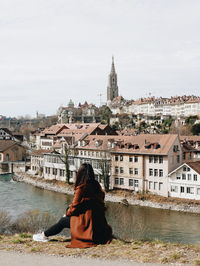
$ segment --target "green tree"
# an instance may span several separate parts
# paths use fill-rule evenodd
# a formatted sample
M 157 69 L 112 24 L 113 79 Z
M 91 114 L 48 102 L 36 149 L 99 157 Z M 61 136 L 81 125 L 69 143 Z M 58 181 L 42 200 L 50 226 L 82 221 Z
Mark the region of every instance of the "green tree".
M 190 124 L 193 125 L 198 118 L 198 116 L 196 115 L 192 116 L 190 116 L 186 118 L 185 122 L 186 124 Z
M 117 130 L 121 129 L 120 128 L 119 122 L 115 122 L 111 127 L 113 128 L 111 129 Z
M 200 135 L 200 123 L 195 124 L 193 125 L 191 130 L 193 135 Z
M 109 124 L 110 122 L 110 118 L 112 114 L 112 113 L 109 107 L 105 105 L 104 105 L 99 108 L 101 123 L 105 124 Z

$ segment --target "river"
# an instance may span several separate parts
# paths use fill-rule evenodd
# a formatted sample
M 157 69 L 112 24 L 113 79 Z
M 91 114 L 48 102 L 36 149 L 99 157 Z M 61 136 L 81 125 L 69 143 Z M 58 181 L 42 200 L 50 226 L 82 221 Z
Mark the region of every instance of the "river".
M 175 242 L 193 244 L 200 244 L 200 214 L 184 213 L 174 211 L 157 209 L 137 206 L 126 206 L 121 203 L 116 203 L 106 202 L 107 210 L 106 214 L 108 222 L 112 227 L 115 236 L 128 241 L 135 239 L 148 239 L 150 240 L 157 239 L 170 242 Z M 47 211 L 59 218 L 64 214 L 66 206 L 71 202 L 71 196 L 58 193 L 37 188 L 27 184 L 13 181 L 10 175 L 0 175 L 0 210 L 7 210 L 14 219 L 21 214 L 28 210 L 38 209 L 42 211 Z

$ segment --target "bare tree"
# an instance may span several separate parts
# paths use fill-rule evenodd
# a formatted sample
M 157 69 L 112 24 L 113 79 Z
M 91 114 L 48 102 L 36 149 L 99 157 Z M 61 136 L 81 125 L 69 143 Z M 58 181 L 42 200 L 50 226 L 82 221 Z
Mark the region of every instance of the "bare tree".
M 61 155 L 59 156 L 60 160 L 64 163 L 65 167 L 65 171 L 66 181 L 69 185 L 70 183 L 70 177 L 69 162 L 69 155 L 71 152 L 70 145 L 68 143 L 64 143 L 63 148 L 63 154 L 59 154 Z
M 104 187 L 106 192 L 108 192 L 110 188 L 110 169 L 111 167 L 109 158 L 108 160 L 108 155 L 106 158 L 106 152 L 103 154 L 105 154 L 104 156 L 99 163 L 99 164 L 101 171 L 101 178 L 103 181 Z

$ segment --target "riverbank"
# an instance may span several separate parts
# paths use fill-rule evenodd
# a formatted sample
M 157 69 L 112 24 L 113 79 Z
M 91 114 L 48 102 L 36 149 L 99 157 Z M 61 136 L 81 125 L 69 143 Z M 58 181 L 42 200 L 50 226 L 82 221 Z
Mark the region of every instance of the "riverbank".
M 106 194 L 106 201 L 116 202 L 120 202 L 126 205 L 136 205 L 153 208 L 170 210 L 184 212 L 196 213 L 200 213 L 200 202 L 193 200 L 185 200 L 174 198 L 167 198 L 150 194 L 134 194 L 128 191 L 122 191 L 116 190 L 118 191 L 112 191 Z M 14 180 L 27 183 L 39 188 L 65 194 L 73 195 L 73 185 L 69 185 L 63 182 L 54 180 L 45 180 L 42 178 L 32 176 L 26 173 L 15 173 Z
M 134 241 L 130 243 L 126 243 L 122 241 L 114 239 L 109 245 L 99 245 L 99 246 L 86 249 L 67 249 L 65 246 L 71 241 L 65 237 L 52 237 L 50 241 L 45 243 L 32 241 L 32 235 L 23 233 L 12 236 L 0 235 L 0 250 L 9 252 L 14 251 L 23 254 L 39 254 L 42 256 L 47 255 L 51 255 L 71 258 L 96 259 L 107 260 L 115 262 L 119 260 L 124 260 L 131 265 L 133 261 L 139 264 L 134 265 L 140 265 L 139 263 L 152 263 L 152 265 L 162 264 L 179 265 L 200 265 L 200 246 L 166 243 L 159 241 Z

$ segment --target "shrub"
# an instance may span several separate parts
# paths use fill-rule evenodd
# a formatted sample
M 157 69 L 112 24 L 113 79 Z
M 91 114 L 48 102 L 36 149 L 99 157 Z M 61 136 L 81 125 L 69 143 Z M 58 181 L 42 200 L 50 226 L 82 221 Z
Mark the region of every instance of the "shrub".
M 5 211 L 1 210 L 3 211 L 0 211 L 0 234 L 9 232 L 9 229 L 11 225 L 11 218 L 9 214 Z
M 26 212 L 18 218 L 17 219 L 13 224 L 13 231 L 17 232 L 18 233 L 25 232 L 34 233 L 40 231 L 42 231 L 46 229 L 50 226 L 55 223 L 55 217 L 50 214 L 47 212 L 42 212 L 38 210 L 32 210 Z

